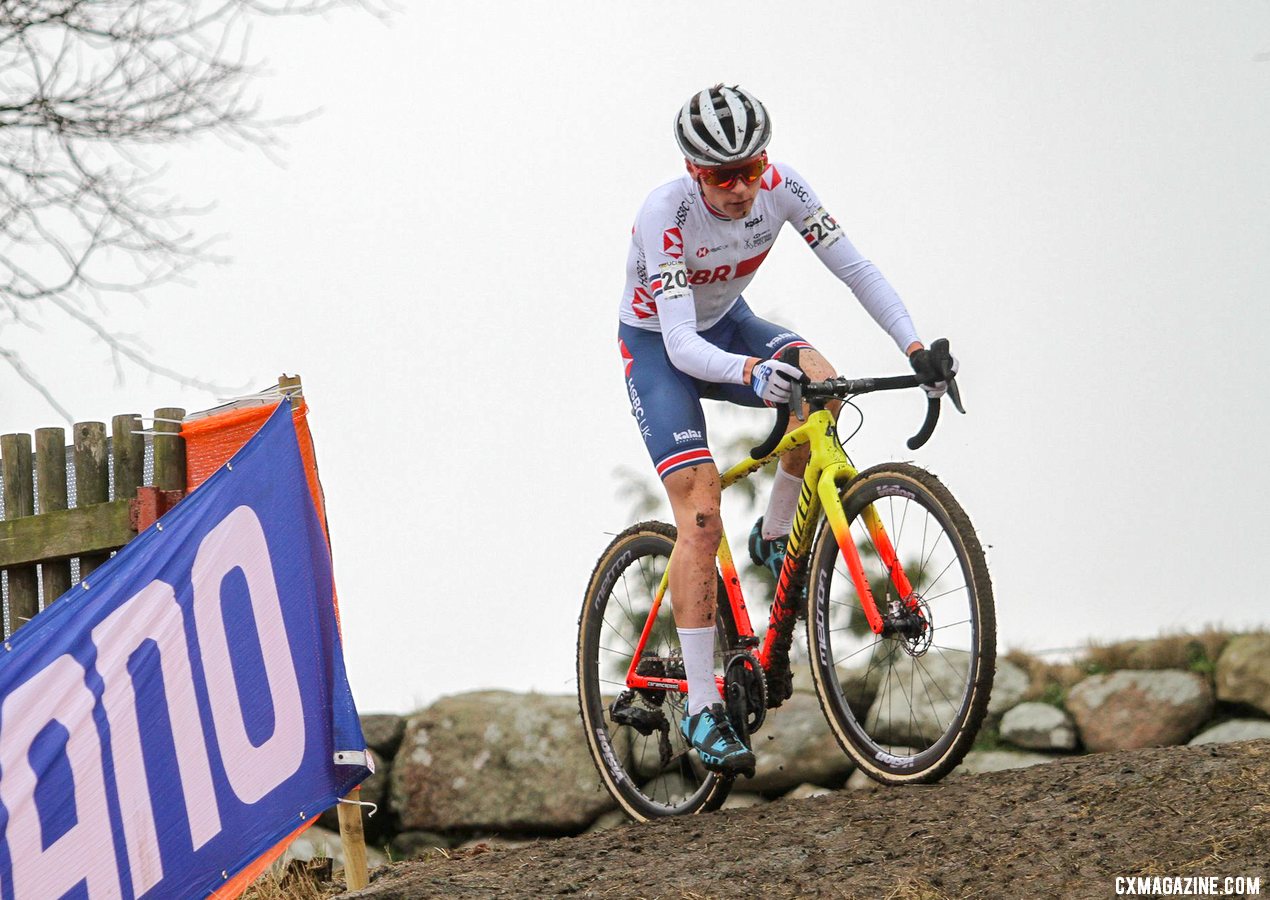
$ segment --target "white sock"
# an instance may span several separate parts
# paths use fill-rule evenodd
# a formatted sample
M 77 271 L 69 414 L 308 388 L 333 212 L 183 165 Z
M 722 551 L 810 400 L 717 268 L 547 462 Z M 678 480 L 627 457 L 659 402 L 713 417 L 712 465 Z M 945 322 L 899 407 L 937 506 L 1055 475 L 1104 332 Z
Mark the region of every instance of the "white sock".
M 792 526 L 803 481 L 803 475 L 791 475 L 778 465 L 775 480 L 770 493 L 768 509 L 764 517 L 761 535 L 766 541 L 787 535 Z
M 714 670 L 715 626 L 707 626 L 698 628 L 677 628 L 682 650 L 685 672 L 689 690 L 688 703 L 688 715 L 694 715 L 713 703 L 720 702 L 720 695 L 716 683 Z

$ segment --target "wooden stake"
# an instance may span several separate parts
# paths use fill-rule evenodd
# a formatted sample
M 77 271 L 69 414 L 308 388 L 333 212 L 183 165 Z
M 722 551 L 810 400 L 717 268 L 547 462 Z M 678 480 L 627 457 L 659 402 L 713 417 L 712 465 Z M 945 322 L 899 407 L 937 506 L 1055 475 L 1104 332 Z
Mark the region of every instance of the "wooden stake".
M 181 430 L 181 423 L 186 411 L 181 408 L 159 408 L 154 411 L 155 421 L 153 430 L 159 433 L 154 436 L 154 486 L 163 491 L 186 490 L 187 480 L 185 441 L 179 434 Z
M 109 502 L 109 464 L 105 423 L 99 422 L 78 422 L 73 427 L 77 507 L 83 507 Z M 109 558 L 109 553 L 80 555 L 80 580 L 86 579 L 95 569 Z
M 68 509 L 65 431 L 59 427 L 36 429 L 35 436 L 40 516 Z M 41 561 L 40 567 L 45 607 L 69 591 L 72 585 L 69 559 Z
M 367 856 L 362 818 L 362 809 L 360 805 L 360 788 L 354 788 L 344 799 L 352 802 L 340 802 L 337 809 L 345 860 L 345 868 L 346 889 L 350 891 L 364 889 L 368 884 Z
M 138 433 L 142 428 L 140 416 L 136 414 L 115 415 L 112 419 L 112 454 L 114 466 L 114 499 L 132 500 L 135 496 L 137 488 L 144 483 L 144 460 L 145 446 L 144 437 Z

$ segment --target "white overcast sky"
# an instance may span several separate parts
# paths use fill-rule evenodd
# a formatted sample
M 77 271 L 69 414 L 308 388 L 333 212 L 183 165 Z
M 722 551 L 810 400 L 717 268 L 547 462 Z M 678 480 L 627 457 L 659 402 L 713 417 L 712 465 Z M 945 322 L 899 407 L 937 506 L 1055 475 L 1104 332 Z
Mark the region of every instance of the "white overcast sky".
M 683 170 L 669 130 L 673 113 L 692 92 L 715 81 L 740 82 L 765 100 L 775 123 L 771 154 L 799 168 L 858 247 L 894 282 L 925 339 L 952 338 L 969 416 L 948 415 L 930 445 L 913 455 L 902 444 L 921 419 L 920 398 L 865 398 L 866 425 L 850 450 L 858 463 L 914 458 L 943 477 L 968 510 L 989 550 L 1002 647 L 1038 650 L 1222 624 L 1245 629 L 1270 622 L 1260 563 L 1269 534 L 1265 375 L 1270 316 L 1270 3 L 816 3 L 787 14 L 771 4 L 408 3 L 388 26 L 357 14 L 270 23 L 251 45 L 273 73 L 257 85 L 271 112 L 323 111 L 285 134 L 284 166 L 213 140 L 171 154 L 165 184 L 188 203 L 217 205 L 193 224 L 233 261 L 196 271 L 193 285 L 153 291 L 147 309 L 125 299 L 109 307 L 110 323 L 142 334 L 162 364 L 225 383 L 267 387 L 282 371 L 303 376 L 330 518 L 350 680 L 361 711 L 409 711 L 443 694 L 486 687 L 571 692 L 576 618 L 592 563 L 627 515 L 611 473 L 620 463 L 651 471 L 627 409 L 614 337 L 630 225 L 646 193 Z M 849 375 L 902 373 L 905 360 L 845 290 L 788 229 L 746 295 L 758 312 L 798 328 Z M 214 405 L 216 397 L 137 374 L 117 385 L 102 351 L 50 327 L 19 346 L 76 419 Z M 59 423 L 37 395 L 0 370 L 0 432 Z M 726 422 L 759 435 L 769 420 L 758 413 Z

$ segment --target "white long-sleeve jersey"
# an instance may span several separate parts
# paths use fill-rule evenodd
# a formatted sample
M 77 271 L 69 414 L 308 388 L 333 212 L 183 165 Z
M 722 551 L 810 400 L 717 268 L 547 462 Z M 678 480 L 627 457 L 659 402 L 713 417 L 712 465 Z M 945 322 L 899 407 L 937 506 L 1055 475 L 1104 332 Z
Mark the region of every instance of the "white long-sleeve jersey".
M 876 267 L 859 253 L 801 176 L 785 163 L 769 164 L 749 216 L 735 221 L 710 208 L 693 178 L 686 174 L 652 191 L 637 216 L 628 257 L 626 284 L 619 312 L 621 321 L 638 328 L 661 332 L 672 363 L 680 370 L 702 381 L 743 384 L 744 356 L 727 352 L 708 342 L 698 334 L 718 322 L 738 300 L 773 245 L 782 225 L 788 221 L 797 229 L 826 267 L 845 283 L 876 322 L 892 337 L 902 351 L 919 338 L 902 300 Z

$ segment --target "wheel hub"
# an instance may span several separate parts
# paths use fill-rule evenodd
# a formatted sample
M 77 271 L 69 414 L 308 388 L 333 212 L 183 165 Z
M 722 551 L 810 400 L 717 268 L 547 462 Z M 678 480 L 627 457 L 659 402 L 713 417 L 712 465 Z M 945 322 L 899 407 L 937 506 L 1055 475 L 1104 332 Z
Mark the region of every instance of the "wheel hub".
M 884 618 L 883 636 L 896 638 L 906 653 L 914 657 L 920 657 L 928 651 L 933 640 L 934 626 L 929 605 L 920 594 L 914 594 L 907 605 L 898 600 L 892 601 L 890 608 Z

